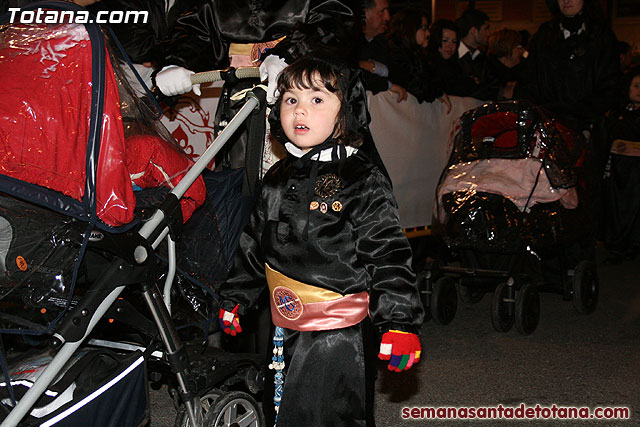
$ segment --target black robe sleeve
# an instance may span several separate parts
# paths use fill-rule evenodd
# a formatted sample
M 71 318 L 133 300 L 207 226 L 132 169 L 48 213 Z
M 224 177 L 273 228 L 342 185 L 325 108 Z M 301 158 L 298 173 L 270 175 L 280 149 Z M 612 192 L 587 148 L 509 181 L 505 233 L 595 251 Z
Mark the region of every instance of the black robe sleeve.
M 395 329 L 417 334 L 422 323 L 424 314 L 418 290 L 416 277 L 411 267 L 412 252 L 408 241 L 399 224 L 396 201 L 393 196 L 390 182 L 375 168 L 365 182 L 368 198 L 362 205 L 362 211 L 353 213 L 355 227 L 356 253 L 371 279 L 370 296 L 370 315 L 373 323 L 380 334 Z
M 228 66 L 228 47 L 230 43 L 254 43 L 274 40 L 287 35 L 286 39 L 277 46 L 277 54 L 289 63 L 303 55 L 312 53 L 349 56 L 349 52 L 345 48 L 351 44 L 354 31 L 359 31 L 360 19 L 360 2 L 356 0 L 286 0 L 209 0 L 197 9 L 178 18 L 173 33 L 170 52 L 165 59 L 165 64 L 176 64 L 195 71 L 224 68 Z
M 184 14 L 177 18 L 172 31 L 172 35 L 167 44 L 166 55 L 161 65 L 178 65 L 197 72 L 216 69 L 223 69 L 229 67 L 229 41 L 223 39 L 222 32 L 217 20 L 211 2 L 206 2 L 195 10 Z
M 262 236 L 265 224 L 264 200 L 259 197 L 251 214 L 249 222 L 246 226 L 241 235 L 238 249 L 235 254 L 233 266 L 226 281 L 221 287 L 219 292 L 223 300 L 220 305 L 224 310 L 231 311 L 236 304 L 240 304 L 239 313 L 244 314 L 246 309 L 253 306 L 260 296 L 267 288 L 265 276 L 265 260 L 261 246 Z

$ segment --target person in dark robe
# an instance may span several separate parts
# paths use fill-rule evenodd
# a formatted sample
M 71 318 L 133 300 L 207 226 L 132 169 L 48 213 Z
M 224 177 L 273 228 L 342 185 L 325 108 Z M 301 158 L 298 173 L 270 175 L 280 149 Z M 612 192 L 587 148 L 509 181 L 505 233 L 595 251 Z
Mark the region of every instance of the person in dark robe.
M 628 90 L 624 97 L 627 101 L 626 105 L 610 114 L 607 118 L 606 125 L 607 134 L 610 147 L 610 155 L 604 176 L 603 189 L 602 217 L 600 231 L 600 237 L 608 251 L 607 262 L 614 263 L 635 259 L 640 251 L 640 67 L 629 73 L 626 79 Z

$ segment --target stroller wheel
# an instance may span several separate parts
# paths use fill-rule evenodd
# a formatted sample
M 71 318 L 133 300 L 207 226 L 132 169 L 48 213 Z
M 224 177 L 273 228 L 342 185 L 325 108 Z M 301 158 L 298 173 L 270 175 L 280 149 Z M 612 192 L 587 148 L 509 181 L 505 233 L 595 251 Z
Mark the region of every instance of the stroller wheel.
M 591 314 L 595 309 L 598 301 L 599 287 L 597 274 L 593 263 L 584 260 L 579 262 L 575 269 L 572 281 L 572 301 L 575 309 L 582 314 Z
M 491 309 L 491 319 L 494 329 L 499 332 L 508 332 L 512 327 L 514 323 L 514 316 L 513 299 L 508 295 L 511 287 L 507 285 L 507 282 L 501 282 L 496 288 L 494 292 Z
M 259 427 L 264 427 L 266 423 L 264 416 L 256 400 L 248 394 L 240 391 L 225 393 L 207 413 L 204 420 L 204 427 L 225 427 L 236 426 Z
M 221 390 L 215 389 L 211 389 L 200 398 L 200 401 L 203 413 L 203 417 L 205 417 L 223 393 Z M 189 416 L 188 418 L 187 412 L 184 405 L 182 405 L 179 410 L 176 417 L 175 426 L 178 427 L 190 427 Z
M 482 299 L 486 291 L 471 286 L 467 286 L 460 283 L 457 287 L 458 294 L 460 295 L 460 299 L 464 302 L 468 304 L 475 304 L 482 300 Z
M 431 298 L 431 312 L 434 322 L 440 325 L 446 325 L 450 323 L 455 316 L 457 308 L 457 293 L 455 283 L 453 279 L 449 277 L 441 277 L 434 283 Z
M 539 294 L 536 286 L 531 283 L 526 283 L 519 291 L 516 298 L 515 309 L 515 322 L 516 328 L 522 335 L 530 335 L 537 327 L 540 315 L 540 305 Z

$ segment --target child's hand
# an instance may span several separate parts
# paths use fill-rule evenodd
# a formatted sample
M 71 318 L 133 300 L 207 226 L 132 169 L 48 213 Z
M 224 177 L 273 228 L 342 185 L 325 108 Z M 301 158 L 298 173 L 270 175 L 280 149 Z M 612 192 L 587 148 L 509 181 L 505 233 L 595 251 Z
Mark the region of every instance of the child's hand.
M 230 312 L 225 310 L 221 308 L 219 314 L 219 320 L 221 329 L 226 333 L 232 336 L 234 336 L 242 332 L 242 329 L 239 322 L 239 318 L 237 314 L 238 309 L 240 305 L 236 305 L 234 309 Z
M 382 360 L 390 360 L 388 367 L 389 370 L 399 372 L 410 368 L 419 361 L 421 352 L 421 345 L 418 336 L 412 333 L 395 330 L 390 330 L 384 334 L 381 341 L 380 350 L 378 357 Z

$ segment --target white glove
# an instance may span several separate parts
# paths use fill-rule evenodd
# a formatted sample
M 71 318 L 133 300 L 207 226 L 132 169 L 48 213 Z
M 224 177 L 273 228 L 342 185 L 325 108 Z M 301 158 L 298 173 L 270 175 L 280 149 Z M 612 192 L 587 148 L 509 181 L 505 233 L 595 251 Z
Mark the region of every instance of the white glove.
M 267 86 L 267 93 L 266 98 L 268 104 L 274 104 L 279 95 L 277 92 L 277 80 L 280 73 L 288 64 L 283 59 L 276 55 L 268 55 L 259 67 L 261 82 L 268 81 Z
M 200 84 L 192 85 L 190 77 L 194 72 L 182 67 L 174 65 L 170 65 L 164 67 L 156 76 L 156 85 L 164 95 L 173 96 L 186 93 L 192 90 L 197 96 L 201 96 Z

